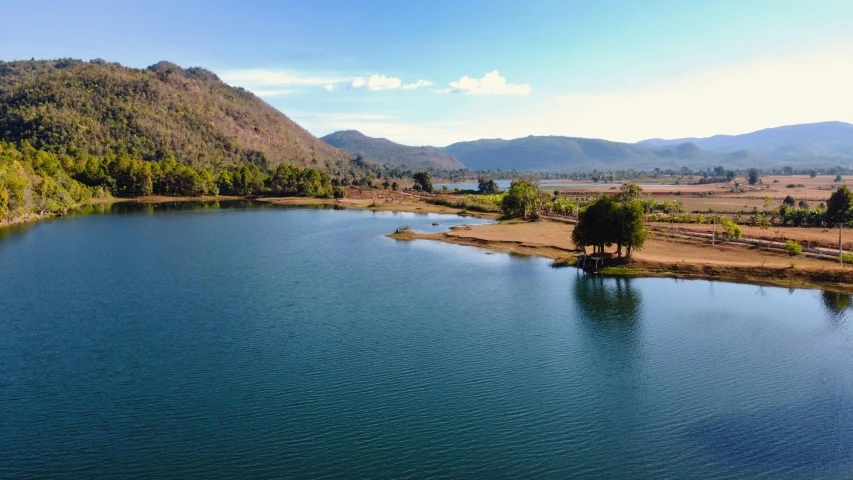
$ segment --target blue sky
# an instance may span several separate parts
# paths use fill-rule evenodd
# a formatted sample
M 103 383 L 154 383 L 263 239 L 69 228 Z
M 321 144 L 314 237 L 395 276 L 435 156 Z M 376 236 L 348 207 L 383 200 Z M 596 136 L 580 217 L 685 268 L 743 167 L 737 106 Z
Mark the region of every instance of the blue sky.
M 571 135 L 625 141 L 745 132 L 778 125 L 830 120 L 853 121 L 853 2 L 837 0 L 597 1 L 399 1 L 159 2 L 135 3 L 95 1 L 33 2 L 3 2 L 4 27 L 0 32 L 0 60 L 60 57 L 101 58 L 140 68 L 166 59 L 183 66 L 204 66 L 229 83 L 250 89 L 318 136 L 346 128 L 412 145 L 441 145 L 480 138 L 512 138 L 529 135 Z

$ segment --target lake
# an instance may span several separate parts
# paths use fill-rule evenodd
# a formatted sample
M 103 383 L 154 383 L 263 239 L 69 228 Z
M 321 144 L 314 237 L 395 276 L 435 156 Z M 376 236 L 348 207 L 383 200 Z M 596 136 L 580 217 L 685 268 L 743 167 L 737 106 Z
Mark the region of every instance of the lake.
M 429 241 L 399 242 L 383 237 L 404 223 L 424 232 L 484 221 L 461 217 L 226 204 L 116 206 L 100 215 L 79 215 L 41 223 L 0 237 L 0 478 L 402 478 L 416 478 L 847 479 L 853 469 L 853 331 L 849 295 L 704 281 L 602 278 L 550 267 L 548 261 Z

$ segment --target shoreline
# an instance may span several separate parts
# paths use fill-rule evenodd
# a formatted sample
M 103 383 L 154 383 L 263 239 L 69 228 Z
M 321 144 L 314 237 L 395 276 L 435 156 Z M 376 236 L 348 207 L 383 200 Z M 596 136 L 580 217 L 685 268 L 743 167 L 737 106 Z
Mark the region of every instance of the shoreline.
M 853 269 L 767 266 L 759 265 L 751 266 L 693 263 L 689 261 L 671 262 L 631 259 L 621 265 L 604 268 L 597 274 L 608 277 L 649 278 L 669 278 L 691 280 L 708 280 L 786 288 L 815 289 L 849 294 L 853 294 Z M 487 249 L 493 251 L 505 253 L 536 256 L 552 260 L 551 267 L 566 267 L 575 265 L 577 251 L 561 246 L 527 242 L 520 240 L 503 240 L 453 234 L 465 227 L 456 227 L 447 232 L 422 233 L 409 230 L 392 233 L 385 236 L 401 241 L 428 240 Z M 476 227 L 469 227 L 467 231 L 474 231 Z M 512 225 L 506 222 L 501 225 Z
M 817 268 L 813 265 L 795 267 L 764 264 L 769 254 L 754 256 L 755 265 L 740 265 L 725 261 L 709 263 L 706 255 L 709 250 L 700 242 L 681 239 L 678 243 L 690 246 L 691 251 L 680 261 L 663 261 L 650 258 L 634 258 L 623 265 L 603 269 L 599 274 L 606 276 L 716 280 L 721 281 L 788 288 L 818 289 L 853 294 L 853 269 L 821 265 Z M 451 227 L 450 231 L 427 234 L 409 230 L 388 234 L 387 237 L 402 241 L 429 240 L 459 245 L 483 248 L 496 252 L 535 256 L 551 259 L 554 267 L 574 266 L 577 252 L 568 242 L 570 223 L 556 219 L 546 219 L 536 223 L 509 221 L 495 223 L 503 230 L 499 234 L 472 226 Z M 278 205 L 326 205 L 375 211 L 385 211 L 430 214 L 446 214 L 498 220 L 498 213 L 473 212 L 424 202 L 417 196 L 395 192 L 391 195 L 337 199 L 302 197 L 257 197 L 253 196 L 153 197 L 97 199 L 77 206 L 131 202 L 150 204 L 195 201 L 231 201 L 240 200 L 262 202 Z M 0 222 L 0 229 L 24 225 L 62 216 L 62 213 L 29 214 L 14 220 Z M 793 264 L 792 260 L 801 261 L 802 257 L 791 257 L 784 260 Z

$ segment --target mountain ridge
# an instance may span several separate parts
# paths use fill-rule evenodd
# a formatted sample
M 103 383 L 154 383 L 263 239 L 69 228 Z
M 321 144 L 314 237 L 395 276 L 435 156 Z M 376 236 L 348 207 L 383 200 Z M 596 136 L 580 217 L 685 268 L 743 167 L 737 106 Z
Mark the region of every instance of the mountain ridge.
M 661 147 L 690 141 L 704 150 L 719 153 L 729 153 L 739 150 L 745 149 L 760 155 L 766 155 L 773 158 L 806 157 L 822 158 L 837 155 L 847 156 L 846 149 L 853 147 L 853 124 L 837 121 L 828 121 L 766 128 L 738 135 L 716 135 L 708 137 L 694 137 L 671 139 L 654 138 L 637 142 L 638 145 Z
M 370 137 L 356 130 L 343 130 L 334 132 L 320 138 L 324 142 L 355 155 L 359 155 L 369 160 L 379 163 L 388 168 L 403 168 L 437 170 L 458 170 L 467 168 L 461 162 L 451 155 L 437 148 L 429 146 L 409 146 L 400 144 L 384 138 Z

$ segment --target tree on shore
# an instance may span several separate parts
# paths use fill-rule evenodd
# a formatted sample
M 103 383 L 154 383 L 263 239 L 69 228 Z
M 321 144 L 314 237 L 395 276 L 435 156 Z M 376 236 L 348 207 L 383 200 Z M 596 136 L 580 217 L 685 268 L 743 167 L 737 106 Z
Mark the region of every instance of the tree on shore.
M 494 194 L 499 193 L 500 189 L 495 181 L 491 179 L 479 178 L 478 181 L 478 193 L 483 194 Z
M 415 185 L 415 190 L 421 190 L 428 193 L 433 193 L 433 186 L 430 177 L 429 173 L 425 171 L 414 173 L 413 178 Z
M 603 252 L 605 248 L 615 244 L 617 248 L 617 255 L 621 257 L 623 246 L 626 251 L 626 256 L 630 257 L 633 250 L 643 247 L 646 237 L 646 233 L 643 217 L 644 212 L 643 205 L 638 199 L 642 188 L 632 184 L 625 184 L 618 195 L 603 195 L 580 212 L 578 221 L 572 234 L 572 242 L 585 250 L 587 246 L 593 246 L 593 253 Z

